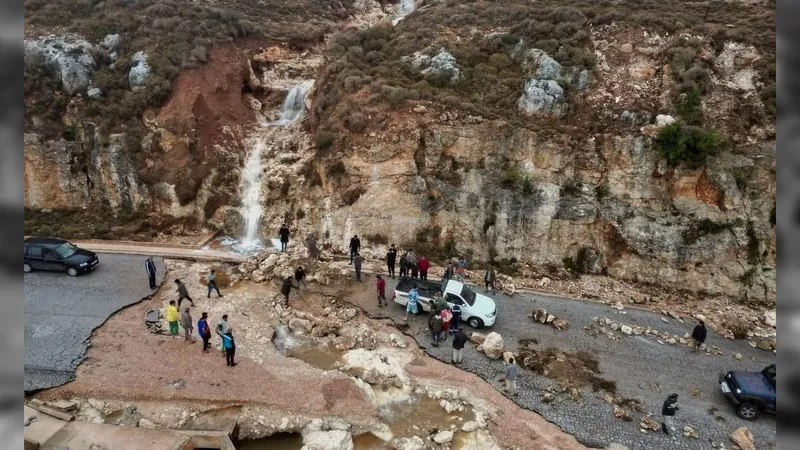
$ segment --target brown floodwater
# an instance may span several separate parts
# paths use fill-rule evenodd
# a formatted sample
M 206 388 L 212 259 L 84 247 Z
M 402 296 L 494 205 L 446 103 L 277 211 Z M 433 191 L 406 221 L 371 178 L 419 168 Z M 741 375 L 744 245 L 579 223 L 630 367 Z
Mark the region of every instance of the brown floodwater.
M 267 437 L 258 439 L 237 441 L 234 447 L 238 450 L 300 450 L 303 446 L 302 436 L 298 433 L 278 433 Z

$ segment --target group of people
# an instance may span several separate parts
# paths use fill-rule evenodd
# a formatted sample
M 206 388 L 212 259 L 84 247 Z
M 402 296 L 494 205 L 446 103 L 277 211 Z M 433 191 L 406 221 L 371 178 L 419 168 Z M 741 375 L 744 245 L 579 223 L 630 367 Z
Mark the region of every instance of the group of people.
M 419 256 L 411 249 L 407 249 L 399 256 L 399 262 L 397 256 L 398 252 L 394 244 L 392 244 L 387 252 L 386 257 L 388 273 L 392 278 L 396 278 L 396 273 L 395 268 L 399 263 L 400 277 L 409 277 L 424 280 L 428 280 L 428 274 L 431 264 L 429 260 L 424 256 Z
M 166 318 L 168 322 L 170 335 L 174 337 L 179 337 L 179 327 L 184 328 L 184 339 L 190 342 L 193 342 L 192 334 L 194 329 L 193 324 L 193 320 L 190 311 L 190 307 L 186 307 L 179 315 L 178 311 L 178 307 L 175 300 L 170 300 L 166 310 Z M 227 366 L 232 367 L 236 366 L 235 357 L 236 346 L 233 334 L 233 328 L 228 325 L 228 315 L 223 315 L 220 321 L 217 323 L 216 332 L 220 339 L 220 350 L 225 357 Z M 201 317 L 197 323 L 197 331 L 203 343 L 202 352 L 207 354 L 211 347 L 210 342 L 212 336 L 208 322 L 208 312 L 202 312 Z

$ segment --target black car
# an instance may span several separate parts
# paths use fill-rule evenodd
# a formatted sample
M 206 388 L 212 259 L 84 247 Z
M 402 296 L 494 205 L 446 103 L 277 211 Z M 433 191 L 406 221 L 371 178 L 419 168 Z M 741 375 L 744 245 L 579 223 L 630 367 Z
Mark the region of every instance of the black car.
M 24 272 L 29 273 L 34 270 L 66 271 L 69 276 L 74 276 L 94 270 L 100 262 L 96 253 L 82 249 L 67 241 L 55 238 L 27 238 L 24 242 Z
M 736 406 L 738 416 L 745 420 L 754 420 L 758 415 L 760 411 L 775 414 L 777 410 L 776 395 L 776 365 L 772 364 L 759 372 L 731 371 L 724 375 L 719 374 L 719 382 L 721 390 L 728 400 Z

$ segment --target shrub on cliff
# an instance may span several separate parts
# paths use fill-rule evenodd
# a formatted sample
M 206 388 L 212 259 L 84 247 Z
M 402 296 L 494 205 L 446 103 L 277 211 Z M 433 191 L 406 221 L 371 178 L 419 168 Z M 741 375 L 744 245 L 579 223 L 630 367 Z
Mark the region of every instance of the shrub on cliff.
M 692 169 L 702 166 L 708 157 L 718 152 L 719 138 L 716 132 L 698 127 L 685 125 L 678 121 L 663 127 L 656 138 L 656 145 L 659 152 L 671 165 L 684 164 Z

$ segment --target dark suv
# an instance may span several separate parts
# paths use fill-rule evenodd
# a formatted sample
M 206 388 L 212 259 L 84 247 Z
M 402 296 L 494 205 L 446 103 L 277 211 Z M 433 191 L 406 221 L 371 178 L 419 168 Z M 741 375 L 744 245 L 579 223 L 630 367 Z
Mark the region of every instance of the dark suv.
M 719 381 L 722 392 L 737 408 L 737 415 L 744 420 L 754 420 L 761 411 L 776 414 L 776 365 L 772 364 L 759 372 L 730 371 L 725 375 L 720 374 Z
M 24 272 L 29 273 L 34 270 L 66 271 L 69 276 L 74 276 L 94 270 L 99 264 L 98 256 L 93 252 L 82 249 L 67 241 L 55 238 L 27 238 L 24 242 Z

